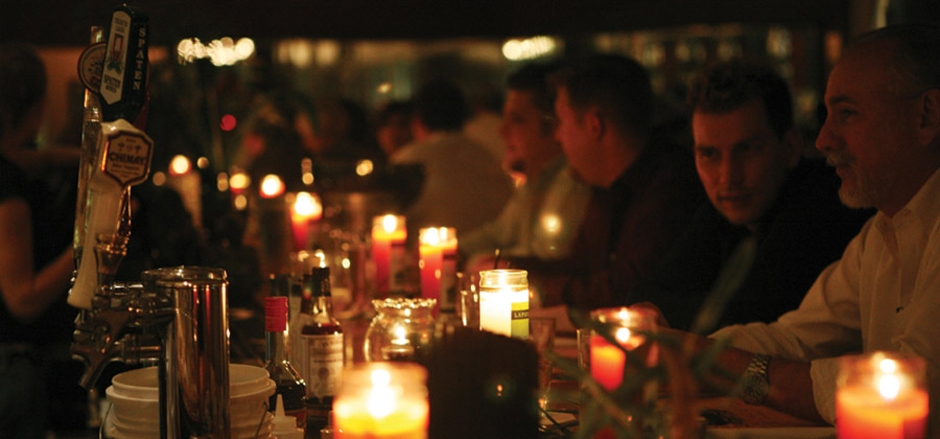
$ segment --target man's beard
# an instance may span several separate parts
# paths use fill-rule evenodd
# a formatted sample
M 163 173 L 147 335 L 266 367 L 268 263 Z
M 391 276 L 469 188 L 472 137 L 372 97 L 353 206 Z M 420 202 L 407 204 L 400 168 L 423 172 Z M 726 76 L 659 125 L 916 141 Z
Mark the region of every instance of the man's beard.
M 831 166 L 838 167 L 847 176 L 842 177 L 842 183 L 839 189 L 839 197 L 843 204 L 851 208 L 864 208 L 875 207 L 878 201 L 882 198 L 885 187 L 871 172 L 858 167 L 853 156 L 843 153 L 832 153 L 827 156 L 827 163 Z

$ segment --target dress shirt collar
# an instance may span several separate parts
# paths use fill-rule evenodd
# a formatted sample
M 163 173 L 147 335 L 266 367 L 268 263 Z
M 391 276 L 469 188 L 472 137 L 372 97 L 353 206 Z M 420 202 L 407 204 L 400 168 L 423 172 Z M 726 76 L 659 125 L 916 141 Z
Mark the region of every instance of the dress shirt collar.
M 935 227 L 940 227 L 940 192 L 940 168 L 938 168 L 915 195 L 903 210 L 908 210 L 927 228 L 928 232 L 934 230 Z
M 892 218 L 880 211 L 876 214 L 878 223 L 895 223 L 898 221 L 891 221 L 912 217 L 919 221 L 928 232 L 933 230 L 934 227 L 940 227 L 940 203 L 937 202 L 940 200 L 940 168 L 937 168 L 906 205 Z

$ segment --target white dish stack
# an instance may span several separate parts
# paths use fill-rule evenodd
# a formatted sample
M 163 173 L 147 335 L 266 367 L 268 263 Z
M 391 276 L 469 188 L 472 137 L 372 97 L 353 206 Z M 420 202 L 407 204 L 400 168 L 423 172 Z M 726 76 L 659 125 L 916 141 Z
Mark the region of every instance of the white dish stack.
M 105 424 L 106 434 L 112 439 L 149 439 L 159 437 L 160 430 L 157 367 L 149 367 L 124 372 L 113 377 L 111 386 L 106 389 L 107 399 L 112 405 Z M 230 364 L 230 407 L 231 433 L 233 439 L 274 439 L 273 433 L 274 427 L 273 423 L 274 415 L 268 411 L 269 397 L 275 393 L 275 382 L 270 379 L 266 370 L 256 366 L 236 364 Z

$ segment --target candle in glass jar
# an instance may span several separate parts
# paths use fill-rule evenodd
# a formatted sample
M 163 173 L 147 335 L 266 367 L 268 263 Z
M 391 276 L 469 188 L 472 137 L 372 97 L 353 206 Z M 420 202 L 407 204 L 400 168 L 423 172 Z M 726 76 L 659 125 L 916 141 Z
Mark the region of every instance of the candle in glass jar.
M 390 344 L 381 348 L 382 359 L 386 361 L 413 361 L 415 351 L 407 337 L 407 329 L 403 326 L 394 326 L 391 330 L 393 337 Z
M 446 227 L 421 229 L 419 237 L 419 262 L 421 281 L 421 289 L 422 297 L 437 299 L 442 309 L 447 308 L 442 301 L 444 284 L 443 279 L 445 275 L 445 254 L 449 255 L 448 262 L 455 264 L 456 245 L 456 234 L 455 229 Z M 451 271 L 450 276 L 455 276 L 455 266 L 449 267 Z
M 405 217 L 388 214 L 375 217 L 373 221 L 372 236 L 372 256 L 375 266 L 375 280 L 377 291 L 384 293 L 397 289 L 398 283 L 395 278 L 395 274 L 400 270 L 399 265 L 403 263 L 406 238 Z
M 292 205 L 290 209 L 290 218 L 293 235 L 295 251 L 302 251 L 307 249 L 312 226 L 322 217 L 322 206 L 317 196 L 306 192 L 298 192 L 293 198 Z
M 529 327 L 529 294 L 526 271 L 514 269 L 481 270 L 479 295 L 481 329 L 512 337 L 527 339 Z
M 884 352 L 875 352 L 867 355 L 845 357 L 841 359 L 836 398 L 837 420 L 837 436 L 841 439 L 919 439 L 925 437 L 928 411 L 928 394 L 925 388 L 925 368 L 923 359 Z
M 333 407 L 334 434 L 337 439 L 381 439 L 426 439 L 427 435 L 429 409 L 425 382 L 427 375 L 426 369 L 415 363 L 372 362 L 357 364 L 344 371 Z
M 644 344 L 647 338 L 645 333 L 655 328 L 654 317 L 652 313 L 644 309 L 631 309 L 624 307 L 602 309 L 592 312 L 592 320 L 612 325 L 613 337 L 621 347 L 616 346 L 608 342 L 606 338 L 599 334 L 593 333 L 590 339 L 590 364 L 592 377 L 603 387 L 609 391 L 616 389 L 622 383 L 626 358 L 626 354 L 622 348 L 632 351 Z M 651 346 L 647 356 L 647 364 L 652 365 L 656 360 L 657 353 L 655 347 Z

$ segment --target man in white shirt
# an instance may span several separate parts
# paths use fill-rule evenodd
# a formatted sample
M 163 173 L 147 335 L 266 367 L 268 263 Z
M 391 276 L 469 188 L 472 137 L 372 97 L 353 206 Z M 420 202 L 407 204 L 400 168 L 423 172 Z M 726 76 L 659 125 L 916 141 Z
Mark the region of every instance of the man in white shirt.
M 719 362 L 727 370 L 743 376 L 746 384 L 741 397 L 748 403 L 763 404 L 809 419 L 835 422 L 835 384 L 839 356 L 882 350 L 918 355 L 927 359 L 931 406 L 930 423 L 933 432 L 940 432 L 940 261 L 940 61 L 940 28 L 917 25 L 901 25 L 884 28 L 862 36 L 849 48 L 830 74 L 825 97 L 828 116 L 817 140 L 817 148 L 824 153 L 843 181 L 838 194 L 845 204 L 852 207 L 876 207 L 878 212 L 849 244 L 841 258 L 822 272 L 797 310 L 784 314 L 775 323 L 738 325 L 722 329 L 709 339 L 698 338 L 701 348 L 717 338 L 730 337 L 732 347 L 722 352 Z
M 419 164 L 424 166 L 424 180 L 417 198 L 405 209 L 409 240 L 416 240 L 420 227 L 455 227 L 458 236 L 476 228 L 498 216 L 513 190 L 511 178 L 502 170 L 499 161 L 481 145 L 467 137 L 461 131 L 467 116 L 466 100 L 462 91 L 455 83 L 445 79 L 435 79 L 424 84 L 415 98 L 415 112 L 412 123 L 415 141 L 401 148 L 390 157 L 391 164 Z

